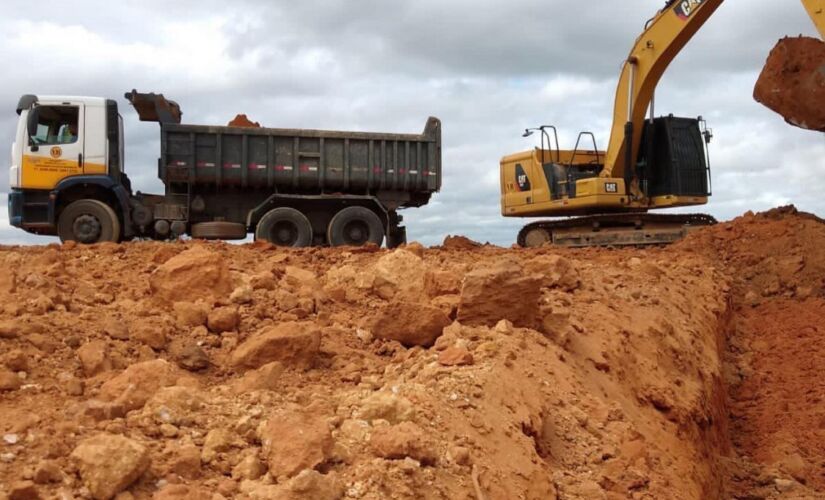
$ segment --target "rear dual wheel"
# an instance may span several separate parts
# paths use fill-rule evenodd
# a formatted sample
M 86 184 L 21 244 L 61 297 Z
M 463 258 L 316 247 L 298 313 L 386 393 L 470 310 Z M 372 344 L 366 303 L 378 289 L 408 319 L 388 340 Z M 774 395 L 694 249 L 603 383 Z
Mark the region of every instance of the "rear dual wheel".
M 264 240 L 278 246 L 293 247 L 304 247 L 312 245 L 313 235 L 313 229 L 307 217 L 297 209 L 286 207 L 280 207 L 267 212 L 261 219 L 256 227 L 255 236 L 257 240 Z
M 327 228 L 326 234 L 328 243 L 332 246 L 360 246 L 370 243 L 380 246 L 383 242 L 385 234 L 384 227 L 379 217 L 372 211 L 366 208 L 354 206 L 345 208 L 334 215 Z M 261 219 L 256 227 L 255 236 L 257 240 L 267 241 L 277 246 L 294 247 L 303 247 L 310 246 L 313 242 L 314 233 L 310 221 L 303 213 L 296 209 L 287 207 L 280 207 L 267 212 Z
M 379 217 L 372 211 L 364 207 L 352 206 L 342 210 L 333 217 L 327 229 L 327 240 L 331 246 L 360 246 L 370 243 L 381 246 L 385 237 L 384 227 Z
M 117 215 L 111 207 L 100 201 L 92 199 L 85 199 L 72 202 L 59 215 L 57 227 L 59 237 L 62 242 L 73 241 L 83 244 L 89 244 L 105 242 L 118 242 L 120 238 L 121 226 Z

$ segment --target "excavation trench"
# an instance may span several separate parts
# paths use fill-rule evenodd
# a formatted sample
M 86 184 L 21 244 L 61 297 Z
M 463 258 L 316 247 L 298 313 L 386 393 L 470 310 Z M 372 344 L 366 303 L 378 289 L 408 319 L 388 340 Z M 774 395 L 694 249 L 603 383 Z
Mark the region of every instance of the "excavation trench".
M 697 232 L 669 248 L 621 250 L 502 249 L 453 238 L 436 248 L 282 250 L 260 244 L 237 246 L 202 242 L 0 248 L 0 341 L 0 498 L 36 493 L 43 497 L 99 496 L 127 491 L 137 498 L 258 498 L 611 499 L 816 498 L 824 493 L 825 419 L 818 363 L 825 351 L 821 328 L 825 307 L 825 224 L 787 209 L 745 217 Z M 124 467 L 108 468 L 89 450 L 104 450 Z

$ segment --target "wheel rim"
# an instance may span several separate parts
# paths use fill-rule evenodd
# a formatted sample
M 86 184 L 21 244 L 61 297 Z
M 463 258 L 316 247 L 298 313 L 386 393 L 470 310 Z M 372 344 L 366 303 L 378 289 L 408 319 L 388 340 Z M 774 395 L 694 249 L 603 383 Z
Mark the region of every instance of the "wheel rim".
M 91 215 L 81 215 L 74 220 L 72 227 L 73 233 L 78 242 L 85 243 L 94 243 L 100 240 L 102 229 L 102 225 L 98 218 Z
M 294 246 L 298 240 L 299 236 L 299 228 L 294 224 L 287 221 L 280 221 L 275 223 L 269 233 L 271 243 L 281 246 Z
M 356 246 L 363 245 L 369 241 L 369 226 L 365 221 L 357 220 L 353 220 L 344 225 L 343 230 L 343 237 L 346 244 Z

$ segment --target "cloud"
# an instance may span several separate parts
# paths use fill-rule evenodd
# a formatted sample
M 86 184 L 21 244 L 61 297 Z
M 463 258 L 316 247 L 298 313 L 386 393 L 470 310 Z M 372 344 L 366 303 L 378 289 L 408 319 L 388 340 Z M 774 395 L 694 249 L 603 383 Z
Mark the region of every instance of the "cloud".
M 600 146 L 605 148 L 612 120 L 613 96 L 620 67 L 643 24 L 661 3 L 637 0 L 629 2 L 576 2 L 571 0 L 445 1 L 386 2 L 381 0 L 304 2 L 241 0 L 229 4 L 215 0 L 171 2 L 110 2 L 77 0 L 71 7 L 46 1 L 36 12 L 22 2 L 4 5 L 0 53 L 7 71 L 0 92 L 0 135 L 9 145 L 17 122 L 14 107 L 21 93 L 95 95 L 118 99 L 126 124 L 128 172 L 135 188 L 146 192 L 163 192 L 155 172 L 160 143 L 157 124 L 140 123 L 121 95 L 131 89 L 161 92 L 180 103 L 187 123 L 222 124 L 241 112 L 268 126 L 404 132 L 419 132 L 430 114 L 443 119 L 444 187 L 428 206 L 404 212 L 410 237 L 432 245 L 448 234 L 459 234 L 504 245 L 511 245 L 524 220 L 500 217 L 497 161 L 504 155 L 534 147 L 536 138 L 522 139 L 523 128 L 544 124 L 558 125 L 562 147 L 571 148 L 580 130 L 594 131 Z M 786 2 L 754 0 L 747 2 L 726 2 L 671 66 L 656 94 L 657 113 L 705 117 L 716 134 L 711 149 L 715 196 L 705 209 L 721 219 L 791 201 L 808 211 L 825 212 L 825 202 L 819 196 L 825 187 L 825 136 L 792 128 L 751 100 L 752 86 L 770 48 L 780 36 L 815 33 L 801 6 Z M 47 242 L 8 227 L 5 215 L 0 212 L 0 242 Z M 0 186 L 8 186 L 8 170 L 0 167 Z

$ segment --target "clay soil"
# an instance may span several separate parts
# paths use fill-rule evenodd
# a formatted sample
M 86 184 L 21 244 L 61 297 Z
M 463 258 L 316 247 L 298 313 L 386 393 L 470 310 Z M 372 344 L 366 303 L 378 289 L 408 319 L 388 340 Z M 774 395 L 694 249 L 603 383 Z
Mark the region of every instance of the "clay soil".
M 452 237 L 435 248 L 286 250 L 258 244 L 238 246 L 202 242 L 0 247 L 0 498 L 80 498 L 473 499 L 724 499 L 825 498 L 825 385 L 820 371 L 825 348 L 825 223 L 787 208 L 741 218 L 696 233 L 668 248 L 611 250 L 503 249 Z
M 825 41 L 808 37 L 782 38 L 771 52 L 755 86 L 754 99 L 783 116 L 788 123 L 805 129 L 825 131 Z

